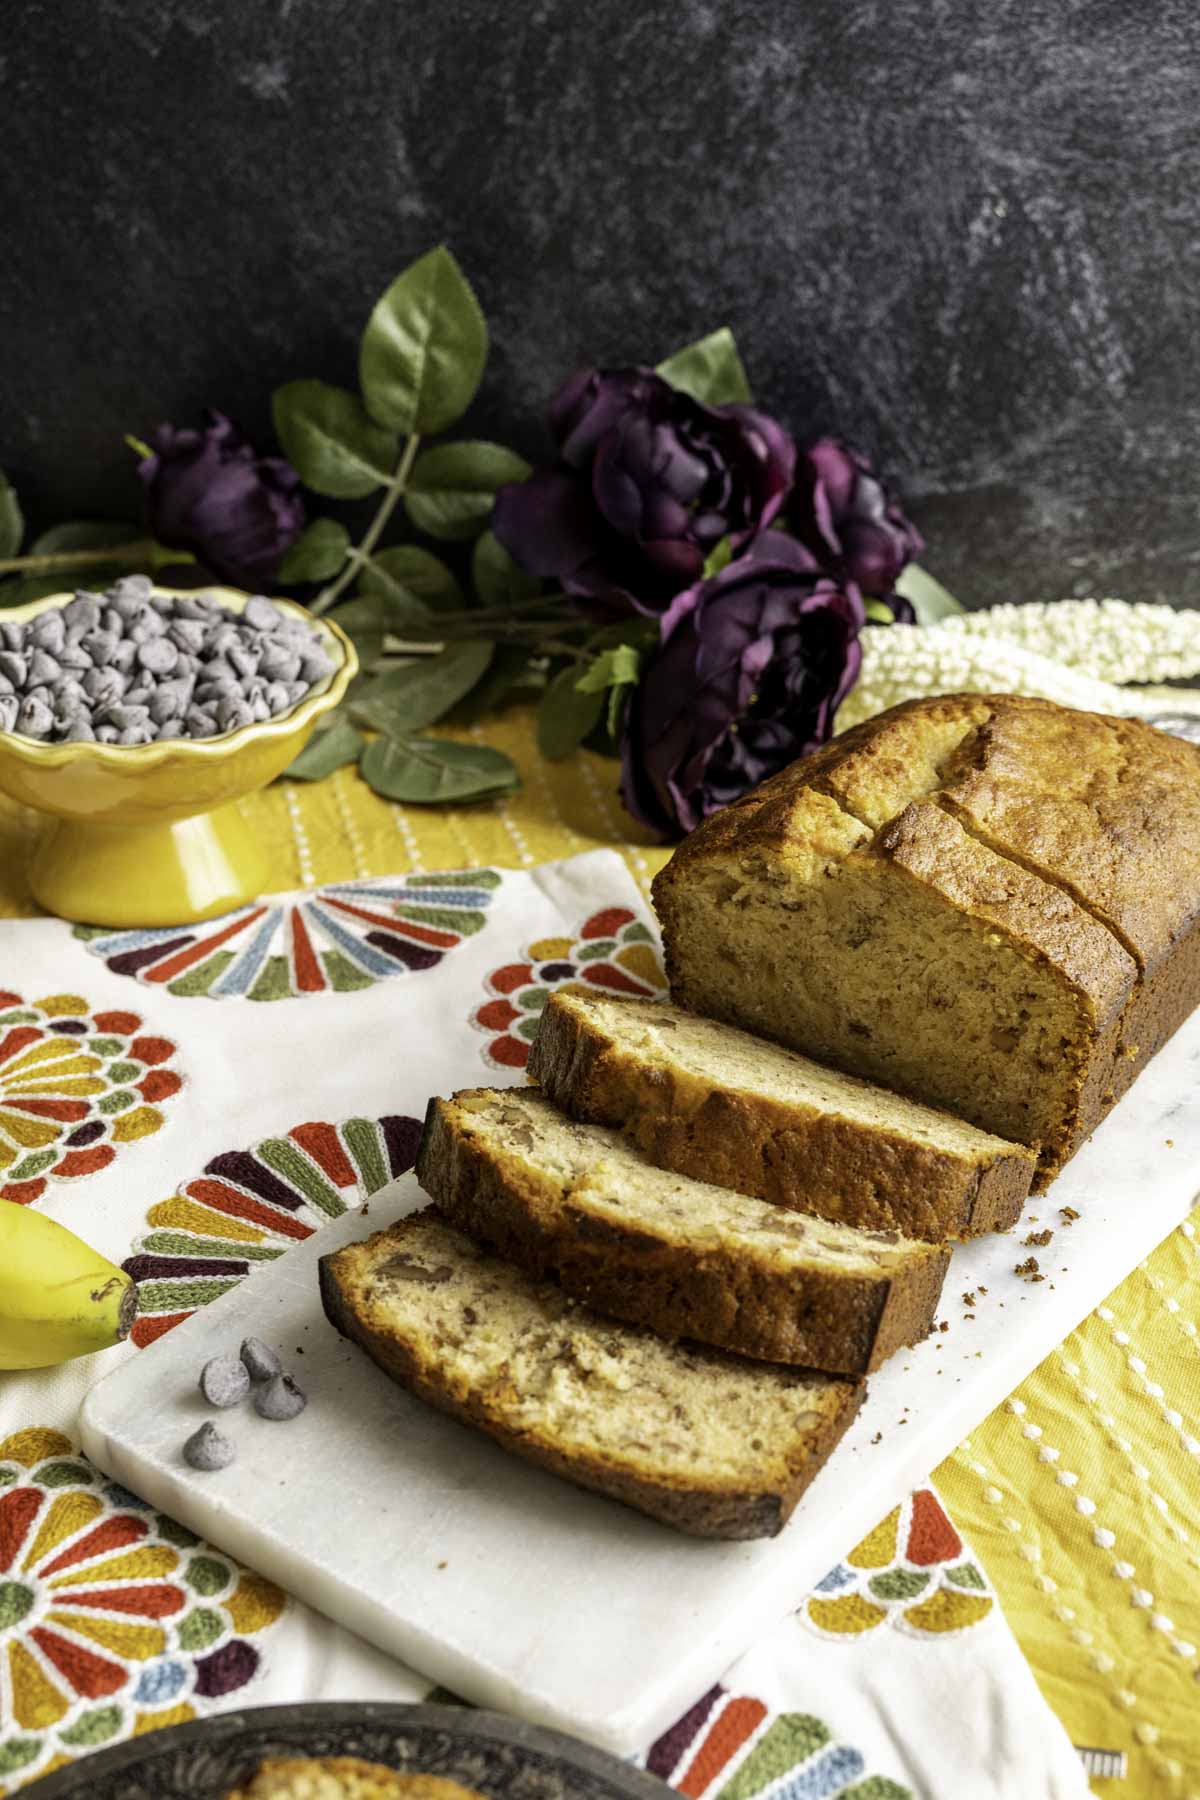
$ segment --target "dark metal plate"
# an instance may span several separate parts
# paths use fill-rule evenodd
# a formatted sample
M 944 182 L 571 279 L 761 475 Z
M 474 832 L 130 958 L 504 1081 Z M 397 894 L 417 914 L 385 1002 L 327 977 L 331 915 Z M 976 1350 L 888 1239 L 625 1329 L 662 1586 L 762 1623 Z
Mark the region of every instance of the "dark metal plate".
M 356 1756 L 402 1772 L 435 1774 L 453 1779 L 493 1800 L 662 1800 L 667 1791 L 657 1779 L 573 1738 L 488 1712 L 455 1706 L 358 1703 L 317 1703 L 236 1711 L 152 1733 L 90 1756 L 37 1782 L 37 1800 L 203 1800 L 221 1800 L 252 1773 L 263 1758 L 271 1755 Z

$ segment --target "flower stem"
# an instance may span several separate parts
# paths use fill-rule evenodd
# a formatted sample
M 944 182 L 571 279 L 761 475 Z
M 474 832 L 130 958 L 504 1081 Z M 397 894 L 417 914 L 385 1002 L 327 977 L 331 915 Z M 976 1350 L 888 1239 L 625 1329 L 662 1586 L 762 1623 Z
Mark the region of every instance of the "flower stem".
M 135 560 L 159 560 L 159 548 L 152 540 L 138 539 L 119 546 L 0 559 L 0 574 L 19 572 L 30 574 L 52 573 L 60 570 L 97 565 L 126 563 Z M 172 560 L 189 560 L 183 552 Z
M 343 569 L 331 584 L 325 587 L 308 609 L 315 614 L 322 614 L 330 608 L 368 560 L 397 504 L 404 494 L 420 442 L 420 434 L 410 433 L 406 440 L 396 468 L 375 516 L 359 544 L 348 553 Z

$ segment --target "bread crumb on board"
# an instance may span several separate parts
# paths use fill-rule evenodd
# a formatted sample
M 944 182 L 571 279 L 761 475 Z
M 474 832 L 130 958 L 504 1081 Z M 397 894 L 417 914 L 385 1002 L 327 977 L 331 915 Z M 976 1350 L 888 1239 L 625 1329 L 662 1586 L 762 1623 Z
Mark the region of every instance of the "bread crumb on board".
M 1037 1232 L 1031 1232 L 1024 1238 L 1023 1243 L 1026 1247 L 1033 1247 L 1044 1248 L 1050 1243 L 1053 1236 L 1053 1231 L 1047 1228 Z
M 1014 1273 L 1020 1277 L 1030 1282 L 1039 1282 L 1046 1279 L 1041 1272 L 1037 1258 L 1031 1256 L 1024 1261 L 1014 1266 Z

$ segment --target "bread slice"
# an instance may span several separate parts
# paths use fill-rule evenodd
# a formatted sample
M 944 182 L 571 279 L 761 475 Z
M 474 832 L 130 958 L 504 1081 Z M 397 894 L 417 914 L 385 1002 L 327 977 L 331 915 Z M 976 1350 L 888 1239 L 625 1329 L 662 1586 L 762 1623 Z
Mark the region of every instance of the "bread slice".
M 868 1373 L 901 1345 L 917 1342 L 931 1328 L 950 1251 L 885 1232 L 862 1232 L 659 1169 L 648 1162 L 617 1132 L 567 1119 L 542 1093 L 529 1089 L 471 1090 L 431 1102 L 417 1164 L 417 1176 L 447 1221 L 538 1276 L 553 1274 L 567 1292 L 608 1316 L 650 1328 L 668 1339 L 688 1338 L 757 1359 L 847 1374 Z
M 650 1332 L 601 1319 L 553 1283 L 538 1280 L 492 1254 L 427 1210 L 320 1259 L 320 1284 L 325 1311 L 336 1328 L 359 1343 L 386 1373 L 425 1401 L 492 1436 L 503 1447 L 587 1489 L 611 1497 L 693 1536 L 736 1539 L 776 1535 L 858 1410 L 865 1384 L 737 1359 L 714 1350 L 667 1343 Z
M 1014 696 L 953 695 L 910 702 L 864 723 L 704 822 L 681 846 L 653 884 L 673 993 L 685 1006 L 742 1026 L 936 1105 L 1040 1152 L 1035 1189 L 1044 1188 L 1200 998 L 1200 750 L 1137 722 L 1105 718 Z
M 544 1008 L 528 1071 L 559 1106 L 580 1119 L 623 1128 L 645 1155 L 659 1166 L 846 1224 L 938 1241 L 1009 1228 L 1019 1216 L 1037 1164 L 1033 1153 L 955 1118 L 736 1029 L 665 1003 L 559 990 Z
M 417 1773 L 401 1773 L 355 1757 L 326 1757 L 288 1756 L 265 1759 L 251 1780 L 228 1795 L 226 1800 L 484 1800 L 476 1791 L 441 1777 Z

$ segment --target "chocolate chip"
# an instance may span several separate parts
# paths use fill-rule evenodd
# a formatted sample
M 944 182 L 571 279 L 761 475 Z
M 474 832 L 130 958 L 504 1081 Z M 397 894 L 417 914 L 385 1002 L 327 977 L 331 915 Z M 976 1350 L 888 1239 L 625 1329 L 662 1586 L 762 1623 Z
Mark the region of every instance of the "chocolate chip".
M 236 1459 L 235 1444 L 210 1422 L 206 1422 L 187 1439 L 183 1447 L 183 1457 L 190 1467 L 201 1472 L 214 1472 L 227 1467 Z
M 212 1358 L 205 1364 L 200 1377 L 200 1389 L 207 1402 L 215 1407 L 226 1408 L 239 1404 L 249 1391 L 250 1377 L 241 1360 L 229 1355 Z
M 305 1396 L 291 1377 L 285 1374 L 280 1374 L 257 1386 L 254 1395 L 254 1407 L 259 1416 L 270 1421 L 283 1422 L 293 1418 L 303 1411 L 307 1403 Z
M 283 1373 L 281 1359 L 273 1348 L 257 1337 L 248 1337 L 241 1345 L 240 1358 L 253 1382 L 267 1381 Z

